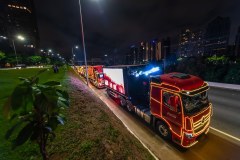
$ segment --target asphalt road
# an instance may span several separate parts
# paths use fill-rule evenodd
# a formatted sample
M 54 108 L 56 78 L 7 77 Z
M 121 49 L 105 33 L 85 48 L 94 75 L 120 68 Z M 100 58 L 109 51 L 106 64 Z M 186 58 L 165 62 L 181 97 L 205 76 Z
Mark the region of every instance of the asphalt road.
M 236 137 L 240 139 L 240 91 L 234 90 L 226 89 L 211 87 L 208 93 L 209 93 L 209 99 L 213 104 L 213 115 L 211 123 L 211 126 L 217 129 L 227 133 Z
M 105 89 L 100 90 L 90 85 L 90 87 L 92 90 L 109 108 L 123 123 L 129 131 L 137 137 L 143 145 L 147 147 L 156 157 L 157 159 L 166 160 L 216 160 L 240 160 L 240 147 L 239 143 L 232 143 L 234 140 L 223 134 L 211 129 L 209 133 L 200 138 L 198 143 L 194 146 L 185 151 L 183 150 L 177 145 L 172 142 L 166 141 L 154 132 L 153 129 L 144 122 L 137 116 L 128 112 L 120 106 L 106 94 Z M 240 127 L 236 128 L 240 121 L 233 123 L 230 128 L 227 124 L 232 122 L 231 117 L 235 117 L 240 118 L 240 116 L 237 117 L 237 113 L 240 113 L 237 101 L 240 100 L 239 92 L 231 91 L 232 90 L 227 91 L 219 89 L 212 88 L 209 94 L 214 106 L 214 115 L 212 123 L 215 128 L 226 131 L 236 131 L 233 133 L 239 133 L 239 128 Z M 229 109 L 227 103 L 231 104 L 236 108 Z M 230 95 L 224 98 L 218 96 L 222 94 Z M 225 116 L 226 114 L 224 110 L 229 111 L 229 117 Z M 232 127 L 237 129 L 229 129 Z M 226 121 L 224 123 L 221 121 Z M 225 127 L 220 127 L 223 125 Z M 237 111 L 235 110 L 237 107 Z
M 210 160 L 214 159 L 221 160 L 240 160 L 240 146 L 225 139 L 228 138 L 221 138 L 226 135 L 221 135 L 214 133 L 210 130 L 209 134 L 200 138 L 199 142 L 194 146 L 186 151 L 183 151 L 180 147 L 173 143 L 164 140 L 155 133 L 148 125 L 135 115 L 131 114 L 121 107 L 113 100 L 106 94 L 104 89 L 99 90 L 92 86 L 90 86 L 95 94 L 103 101 L 124 124 L 152 153 L 159 159 L 164 160 L 182 160 L 180 159 L 189 160 Z

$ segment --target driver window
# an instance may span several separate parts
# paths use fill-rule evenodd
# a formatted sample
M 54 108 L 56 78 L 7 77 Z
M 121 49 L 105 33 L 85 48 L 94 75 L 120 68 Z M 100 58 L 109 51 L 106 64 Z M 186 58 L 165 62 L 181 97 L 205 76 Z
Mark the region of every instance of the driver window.
M 163 95 L 163 101 L 166 107 L 168 107 L 170 110 L 174 111 L 174 106 L 173 108 L 174 104 L 172 103 L 176 103 L 177 105 L 177 111 L 180 112 L 181 112 L 180 105 L 179 97 L 176 95 L 172 93 L 168 92 L 165 92 L 164 90 Z

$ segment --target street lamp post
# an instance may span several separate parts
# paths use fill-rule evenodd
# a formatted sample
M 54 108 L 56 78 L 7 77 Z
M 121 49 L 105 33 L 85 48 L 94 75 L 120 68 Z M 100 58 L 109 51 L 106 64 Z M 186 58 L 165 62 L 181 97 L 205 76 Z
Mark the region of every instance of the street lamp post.
M 73 64 L 74 66 L 74 60 L 75 56 L 74 52 L 74 48 L 77 49 L 78 49 L 78 46 L 74 46 L 76 47 L 72 47 L 72 54 Z
M 14 48 L 15 56 L 17 64 L 18 66 L 18 60 L 16 50 L 15 44 L 14 40 L 12 40 L 13 48 Z
M 74 64 L 74 55 L 73 46 L 72 48 L 72 54 L 73 66 Z
M 89 82 L 88 73 L 87 69 L 88 71 L 87 62 L 86 52 L 85 45 L 84 31 L 83 24 L 82 11 L 81 4 L 81 0 L 79 0 L 79 6 L 80 14 L 81 28 L 82 37 L 83 47 L 84 53 L 84 57 L 86 72 L 87 85 L 88 87 Z
M 17 64 L 18 66 L 18 61 L 16 49 L 14 38 L 11 39 L 14 51 Z M 19 35 L 18 34 L 17 39 L 18 39 L 22 41 L 26 40 L 25 39 L 23 36 Z M 8 39 L 8 38 L 4 36 L 0 36 L 0 38 L 7 39 Z
M 18 60 L 17 56 L 15 43 L 14 39 L 12 39 L 13 49 L 14 47 L 15 56 L 17 64 L 18 66 Z M 18 39 L 22 41 L 26 40 L 25 39 L 23 36 L 19 35 L 18 34 L 17 39 Z

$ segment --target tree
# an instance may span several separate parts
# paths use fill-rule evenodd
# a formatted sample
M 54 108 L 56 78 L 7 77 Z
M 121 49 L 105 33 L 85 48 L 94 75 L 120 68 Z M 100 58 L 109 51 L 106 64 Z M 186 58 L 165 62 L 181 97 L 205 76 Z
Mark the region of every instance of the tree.
M 31 64 L 35 64 L 34 65 L 41 62 L 42 58 L 41 56 L 30 56 L 29 58 L 28 56 L 28 60 Z
M 224 78 L 224 82 L 226 83 L 239 84 L 240 84 L 240 65 L 238 64 L 239 65 L 234 65 L 230 66 L 228 71 Z
M 46 58 L 45 62 L 46 60 L 46 64 L 51 64 L 51 59 L 50 58 Z
M 59 124 L 63 125 L 65 120 L 64 116 L 59 112 L 63 109 L 67 108 L 69 105 L 69 98 L 68 93 L 60 88 L 60 83 L 55 81 L 50 81 L 43 84 L 39 84 L 39 79 L 37 76 L 46 70 L 42 70 L 36 75 L 32 77 L 28 78 L 18 78 L 23 82 L 16 87 L 13 92 L 4 106 L 4 115 L 11 118 L 9 119 L 16 123 L 7 132 L 5 136 L 6 139 L 9 139 L 14 131 L 16 132 L 19 131 L 17 135 L 12 142 L 13 149 L 16 147 L 21 145 L 28 141 L 28 140 L 36 142 L 39 146 L 40 152 L 44 160 L 48 160 L 48 155 L 46 149 L 47 142 L 54 139 L 55 135 L 54 131 Z M 18 130 L 20 127 L 20 131 Z
M 212 57 L 208 57 L 207 60 L 207 61 L 214 64 L 226 64 L 229 60 L 229 58 L 223 55 L 224 56 L 220 56 L 214 55 Z
M 6 58 L 5 52 L 4 54 L 1 50 L 0 52 L 0 61 L 1 61 Z

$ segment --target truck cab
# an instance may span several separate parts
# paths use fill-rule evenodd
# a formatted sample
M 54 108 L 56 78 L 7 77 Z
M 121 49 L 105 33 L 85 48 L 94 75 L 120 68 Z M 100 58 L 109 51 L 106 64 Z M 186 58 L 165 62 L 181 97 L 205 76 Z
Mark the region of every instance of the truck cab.
M 190 147 L 197 143 L 200 135 L 208 133 L 212 111 L 212 105 L 208 99 L 207 91 L 209 88 L 208 84 L 198 77 L 182 73 L 173 72 L 175 73 L 162 74 L 160 67 L 148 65 L 124 65 L 122 66 L 112 66 L 103 68 L 106 90 L 107 94 L 118 101 L 121 106 L 125 107 L 129 112 L 133 112 L 143 119 L 147 123 L 151 125 L 163 138 L 170 139 L 184 148 Z
M 150 86 L 150 107 L 151 113 L 154 117 L 154 124 L 156 129 L 162 137 L 171 139 L 183 147 L 190 147 L 198 142 L 197 140 L 200 135 L 208 132 L 209 128 L 210 121 L 210 117 L 212 114 L 212 104 L 208 100 L 207 91 L 209 88 L 206 82 L 195 76 L 179 73 L 171 73 L 153 77 L 152 76 Z
M 94 84 L 95 87 L 99 88 L 103 88 L 105 87 L 104 84 L 104 80 L 103 67 L 102 65 L 98 65 L 96 66 L 88 66 L 88 73 L 90 81 Z

